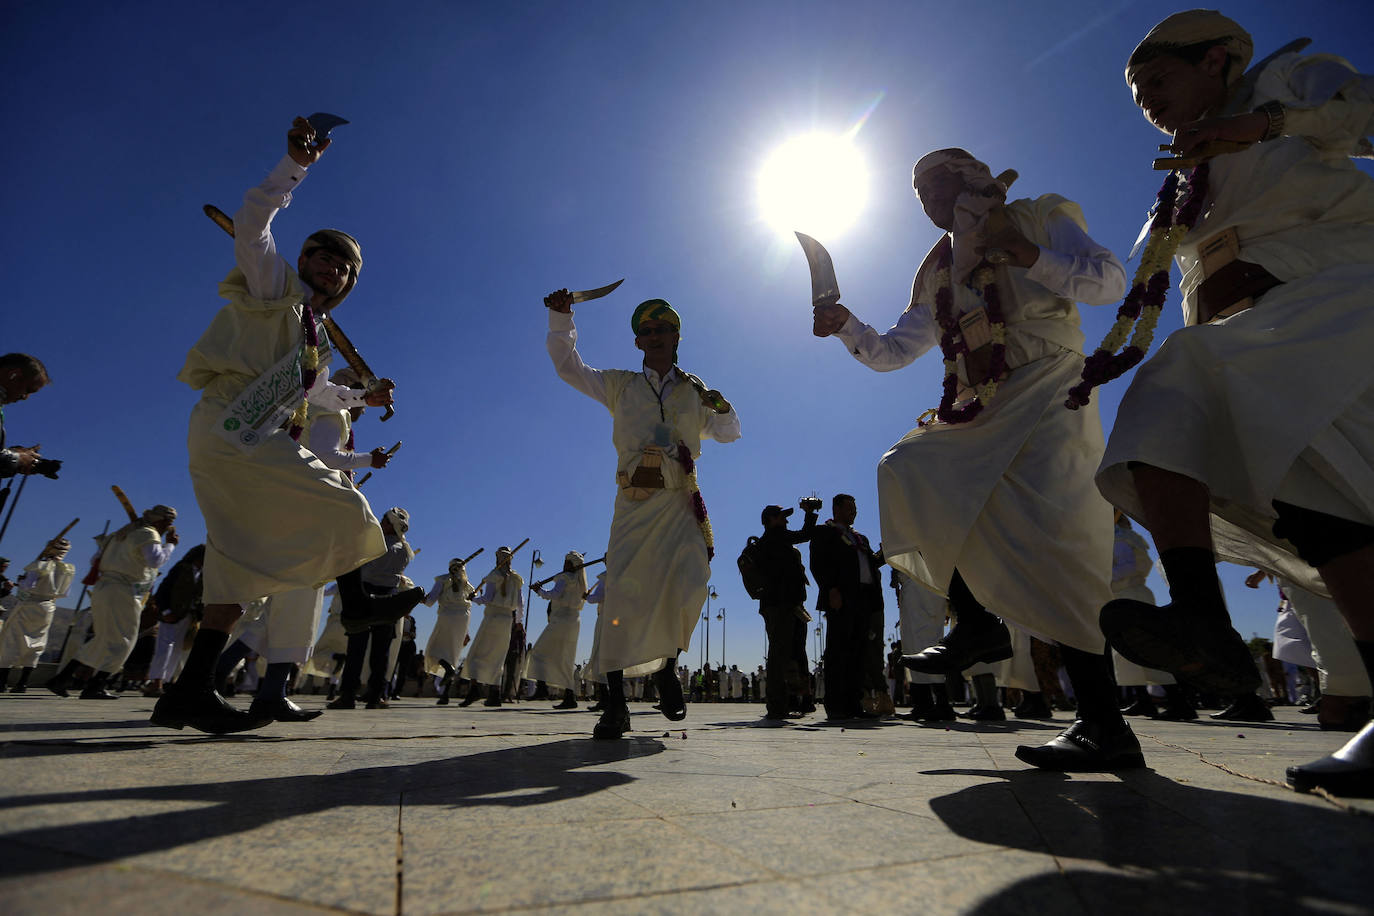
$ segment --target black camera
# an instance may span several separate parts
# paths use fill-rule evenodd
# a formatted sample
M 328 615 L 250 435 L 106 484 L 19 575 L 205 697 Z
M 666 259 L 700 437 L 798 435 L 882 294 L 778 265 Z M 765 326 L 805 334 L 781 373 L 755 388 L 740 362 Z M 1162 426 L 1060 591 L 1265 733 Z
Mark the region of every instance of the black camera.
M 62 464 L 61 460 L 57 460 L 44 458 L 37 458 L 33 465 L 31 474 L 40 474 L 51 479 L 57 479 Z
M 819 497 L 812 496 L 810 497 L 805 497 L 799 500 L 800 507 L 807 513 L 818 512 L 823 505 L 823 501 Z

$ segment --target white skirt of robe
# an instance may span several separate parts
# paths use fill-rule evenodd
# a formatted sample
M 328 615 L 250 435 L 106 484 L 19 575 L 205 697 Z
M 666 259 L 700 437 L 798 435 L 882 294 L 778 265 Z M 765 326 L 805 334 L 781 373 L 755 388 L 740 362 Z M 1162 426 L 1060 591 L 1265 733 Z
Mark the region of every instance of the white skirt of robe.
M 469 649 L 462 673 L 464 677 L 491 686 L 500 685 L 509 648 L 513 618 L 512 610 L 508 607 L 487 606 L 481 623 L 475 636 L 469 645 Z
M 1176 330 L 1138 371 L 1122 400 L 1096 482 L 1104 495 L 1133 518 L 1141 519 L 1140 503 L 1127 462 L 1138 461 L 1202 481 L 1210 490 L 1214 544 L 1218 559 L 1263 568 L 1322 596 L 1329 594 L 1317 573 L 1272 533 L 1274 498 L 1374 526 L 1374 353 L 1373 265 L 1346 265 L 1283 284 L 1266 293 L 1255 307 L 1218 322 Z
M 298 588 L 318 586 L 381 555 L 387 549 L 379 525 L 363 495 L 347 483 L 340 472 L 329 468 L 280 429 L 265 437 L 252 452 L 243 452 L 216 433 L 214 424 L 226 405 L 206 397 L 193 408 L 188 435 L 189 464 L 193 486 L 207 532 L 202 597 L 206 604 L 237 603 Z
M 339 615 L 341 602 L 336 593 L 332 599 L 323 630 L 315 642 L 313 650 L 304 668 L 306 674 L 326 678 L 333 676 L 334 663 L 333 655 L 347 655 L 347 637 Z
M 618 491 L 608 543 L 605 595 L 598 621 L 597 654 L 591 659 L 594 672 L 623 671 L 626 678 L 660 670 L 666 660 L 686 649 L 706 599 L 710 572 L 704 538 L 696 520 L 687 490 L 663 489 L 644 501 L 633 501 Z
M 10 611 L 0 631 L 0 668 L 19 667 L 35 667 L 46 646 L 56 607 L 54 600 L 30 600 L 20 599 Z
M 944 596 L 956 566 L 975 597 L 994 612 L 1034 633 L 1089 652 L 1104 652 L 1105 640 L 1097 623 L 1100 610 L 1110 599 L 1113 536 L 1112 511 L 1092 482 L 1104 447 L 1096 402 L 1074 412 L 1062 406 L 1068 390 L 1079 378 L 1083 357 L 1066 350 L 1018 368 L 1002 385 L 989 406 L 971 423 L 914 428 L 887 452 L 877 465 L 882 542 L 887 561 L 926 587 Z
M 549 687 L 570 688 L 575 687 L 576 652 L 580 629 L 580 609 L 553 608 L 550 612 L 548 622 L 529 654 L 526 676 L 529 680 L 544 681 Z
M 425 646 L 425 669 L 427 673 L 441 677 L 445 673 L 439 661 L 446 661 L 456 669 L 462 657 L 463 645 L 469 629 L 471 613 L 470 609 L 450 611 L 441 610 L 437 613 L 435 625 Z

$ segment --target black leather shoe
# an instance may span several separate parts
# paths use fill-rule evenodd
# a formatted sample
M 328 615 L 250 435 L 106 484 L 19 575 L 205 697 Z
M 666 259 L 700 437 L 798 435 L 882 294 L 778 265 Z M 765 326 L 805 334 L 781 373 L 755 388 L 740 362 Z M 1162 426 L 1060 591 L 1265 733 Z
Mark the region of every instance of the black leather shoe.
M 85 700 L 119 700 L 120 696 L 107 690 L 102 686 L 88 687 L 81 692 L 79 698 Z
M 578 704 L 572 696 L 566 696 L 563 700 L 552 707 L 554 709 L 573 709 L 578 708 Z
M 1245 642 L 1229 624 L 1218 619 L 1215 609 L 1189 607 L 1178 603 L 1159 607 L 1131 599 L 1115 599 L 1103 607 L 1100 617 L 1100 625 L 1110 645 L 1124 657 L 1143 667 L 1167 671 L 1180 681 L 1192 685 L 1201 691 L 1235 696 L 1254 693 L 1260 685 L 1259 672 Z
M 1120 711 L 1123 716 L 1141 716 L 1153 718 L 1157 716 L 1159 711 L 1152 700 L 1142 699 L 1137 699 L 1128 706 L 1121 709 Z
M 630 729 L 630 719 L 627 705 L 615 706 L 608 703 L 593 731 L 593 738 L 601 740 L 614 740 L 622 738 Z
M 230 705 L 216 691 L 208 687 L 187 690 L 173 686 L 168 688 L 163 697 L 159 699 L 149 720 L 151 724 L 180 730 L 186 726 L 211 734 L 225 734 L 260 728 L 268 722 Z
M 929 675 L 958 674 L 980 661 L 990 663 L 1011 658 L 1013 653 L 1009 629 L 999 621 L 996 626 L 980 627 L 977 631 L 957 625 L 936 644 L 914 655 L 902 656 L 901 664 L 910 669 Z
M 1239 696 L 1226 708 L 1216 713 L 1210 715 L 1210 719 L 1219 720 L 1255 722 L 1268 722 L 1274 720 L 1274 716 L 1268 706 L 1254 693 Z
M 385 697 L 378 695 L 370 695 L 365 698 L 365 708 L 370 710 L 375 709 L 382 709 L 389 708 L 389 702 Z
M 350 694 L 340 694 L 332 701 L 327 704 L 326 708 L 330 710 L 351 710 L 356 708 L 356 700 L 354 696 Z
M 464 698 L 459 704 L 460 707 L 467 707 L 471 705 L 481 698 L 479 694 L 474 690 L 470 690 Z
M 963 715 L 970 720 L 979 721 L 1006 721 L 1005 711 L 1000 705 L 994 704 L 987 705 L 976 705 Z
M 64 678 L 56 677 L 49 680 L 44 686 L 50 691 L 56 695 L 62 697 L 70 697 L 70 693 L 68 689 L 69 684 L 69 680 Z
M 1078 719 L 1065 731 L 1048 743 L 1037 747 L 1019 746 L 1015 753 L 1016 758 L 1041 769 L 1059 771 L 1096 772 L 1145 767 L 1145 762 L 1138 741 L 1128 725 L 1123 722 L 1109 732 L 1101 724 Z
M 251 703 L 248 711 L 250 715 L 272 721 L 294 723 L 310 721 L 322 715 L 322 710 L 305 710 L 286 697 L 279 698 L 255 698 Z
M 489 695 L 483 702 L 484 707 L 499 707 L 503 705 L 503 701 L 499 695 Z
M 1368 798 L 1374 798 L 1374 722 L 1367 725 L 1353 738 L 1333 754 L 1310 763 L 1286 768 L 1287 785 L 1304 793 L 1319 788 L 1338 796 Z
M 655 677 L 660 695 L 659 711 L 670 721 L 680 721 L 686 718 L 687 712 L 681 686 L 674 671 L 660 671 Z
M 1176 702 L 1168 702 L 1158 713 L 1156 718 L 1167 721 L 1192 721 L 1198 718 L 1197 712 L 1185 701 L 1180 700 Z

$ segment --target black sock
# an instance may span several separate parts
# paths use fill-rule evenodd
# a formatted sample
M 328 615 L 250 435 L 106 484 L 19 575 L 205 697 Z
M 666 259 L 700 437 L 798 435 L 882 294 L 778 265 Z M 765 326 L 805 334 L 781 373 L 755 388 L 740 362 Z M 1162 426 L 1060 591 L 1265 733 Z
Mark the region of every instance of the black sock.
M 1230 621 L 1220 583 L 1216 573 L 1216 560 L 1213 552 L 1207 548 L 1193 547 L 1178 547 L 1160 551 L 1160 558 L 1168 583 L 1170 595 L 1174 602 L 1186 602 L 1193 608 L 1204 612 L 1229 625 Z
M 1374 684 L 1374 640 L 1362 640 L 1356 639 L 1354 641 L 1370 679 Z M 24 669 L 27 671 L 32 669 Z
M 1091 653 L 1060 644 L 1061 657 L 1073 688 L 1078 704 L 1077 717 L 1101 725 L 1124 724 L 1116 699 L 1117 689 L 1112 677 L 1109 659 L 1105 653 Z
M 610 705 L 621 706 L 627 706 L 624 691 L 623 671 L 615 671 L 607 672 L 607 700 Z
M 256 698 L 270 700 L 285 698 L 287 684 L 293 665 L 289 661 L 279 663 L 269 663 L 264 674 L 260 680 L 256 694 Z
M 229 678 L 238 664 L 252 654 L 252 650 L 241 640 L 235 640 L 235 642 L 223 651 L 216 662 L 214 670 L 213 681 L 217 688 Z
M 177 680 L 177 686 L 193 689 L 204 688 L 214 689 L 213 677 L 216 661 L 228 642 L 229 633 L 202 627 L 198 631 L 181 673 Z
M 34 671 L 34 667 L 25 667 L 21 669 L 20 677 L 15 687 L 26 687 L 31 675 Z
M 384 697 L 384 688 L 388 681 L 387 672 L 391 644 L 394 638 L 394 624 L 373 626 L 370 630 L 372 641 L 369 657 L 370 668 L 368 686 L 368 697 L 373 698 Z
M 956 626 L 968 626 L 978 629 L 1000 625 L 1000 620 L 986 609 L 984 605 L 976 599 L 956 568 L 952 577 L 949 588 L 949 600 L 956 619 Z

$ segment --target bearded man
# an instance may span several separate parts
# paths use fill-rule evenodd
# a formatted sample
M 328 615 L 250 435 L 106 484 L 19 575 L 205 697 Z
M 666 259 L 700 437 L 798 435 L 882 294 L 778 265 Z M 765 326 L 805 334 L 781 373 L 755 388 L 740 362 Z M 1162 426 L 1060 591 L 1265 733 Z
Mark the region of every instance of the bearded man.
M 354 288 L 362 263 L 359 244 L 350 235 L 331 229 L 313 233 L 303 245 L 294 270 L 277 252 L 270 225 L 277 212 L 290 204 L 292 191 L 329 145 L 304 118 L 296 118 L 287 138 L 287 155 L 260 186 L 249 191 L 234 220 L 236 266 L 219 288 L 228 301 L 190 352 L 178 378 L 203 393 L 191 416 L 188 438 L 191 478 L 207 530 L 204 582 L 205 616 L 180 677 L 155 706 L 152 724 L 220 733 L 256 728 L 270 720 L 232 707 L 214 690 L 214 665 L 247 601 L 312 587 L 337 577 L 345 619 L 380 623 L 398 620 L 423 597 L 423 589 L 388 598 L 372 598 L 364 590 L 359 568 L 387 549 L 380 526 L 361 494 L 296 441 L 306 424 L 307 402 L 338 409 L 392 403 L 389 386 L 370 393 L 327 383 L 328 340 L 317 319 L 339 305 Z
M 612 438 L 617 452 L 617 493 L 607 552 L 605 595 L 598 620 L 597 652 L 589 662 L 595 672 L 605 672 L 608 688 L 602 715 L 593 732 L 594 738 L 619 739 L 630 727 L 623 678 L 653 673 L 663 715 L 676 722 L 687 713 L 676 671 L 678 653 L 687 647 L 707 594 L 711 543 L 705 505 L 696 486 L 695 465 L 704 437 L 727 443 L 740 437 L 739 418 L 722 395 L 676 365 L 682 318 L 663 298 L 643 301 L 630 316 L 636 346 L 645 356 L 640 370 L 599 370 L 586 366 L 577 352 L 571 293 L 560 289 L 543 300 L 550 311 L 546 346 L 558 374 L 569 385 L 606 406 L 613 416 Z
M 1194 10 L 1169 16 L 1151 31 L 1129 57 L 1125 76 L 1136 102 L 1152 125 L 1173 136 L 1172 150 L 1205 159 L 1186 180 L 1206 193 L 1204 212 L 1178 248 L 1185 322 L 1138 371 L 1123 398 L 1097 480 L 1104 496 L 1150 530 L 1170 584 L 1171 603 L 1158 609 L 1133 600 L 1114 600 L 1101 615 L 1111 645 L 1129 659 L 1219 692 L 1246 693 L 1258 687 L 1258 673 L 1231 622 L 1214 568 L 1217 558 L 1257 566 L 1333 599 L 1350 626 L 1366 668 L 1374 672 L 1374 360 L 1374 314 L 1368 306 L 1374 283 L 1374 181 L 1351 163 L 1350 156 L 1369 155 L 1374 118 L 1374 80 L 1331 55 L 1279 54 L 1247 73 L 1252 41 L 1241 25 L 1214 11 Z M 1287 771 L 1290 785 L 1361 796 L 1374 796 L 1374 726 L 1368 726 L 1334 755 Z M 1241 150 L 1215 155 L 1214 141 L 1229 141 Z
M 949 597 L 957 624 L 939 643 L 902 661 L 926 674 L 956 674 L 974 664 L 1012 657 L 1010 632 L 986 607 L 990 605 L 1023 628 L 1059 642 L 1080 703 L 1077 722 L 1044 747 L 1018 747 L 1017 757 L 1038 767 L 1067 770 L 1107 770 L 1144 765 L 1138 742 L 1119 712 L 1095 608 L 1110 597 L 1112 512 L 1093 487 L 1092 476 L 1103 446 L 1097 412 L 1066 412 L 1059 404 L 1080 371 L 1082 339 L 1075 301 L 1106 305 L 1125 292 L 1125 272 L 1115 255 L 1089 238 L 1079 206 L 1055 194 L 1005 203 L 1006 184 L 962 148 L 929 153 L 916 164 L 912 182 L 929 219 L 946 232 L 916 276 L 909 306 L 886 334 L 862 323 L 840 304 L 815 308 L 815 334 L 837 336 L 855 358 L 878 371 L 898 370 L 939 344 L 945 350 L 947 378 L 937 421 L 914 428 L 885 454 L 877 467 L 883 556 L 917 585 Z

